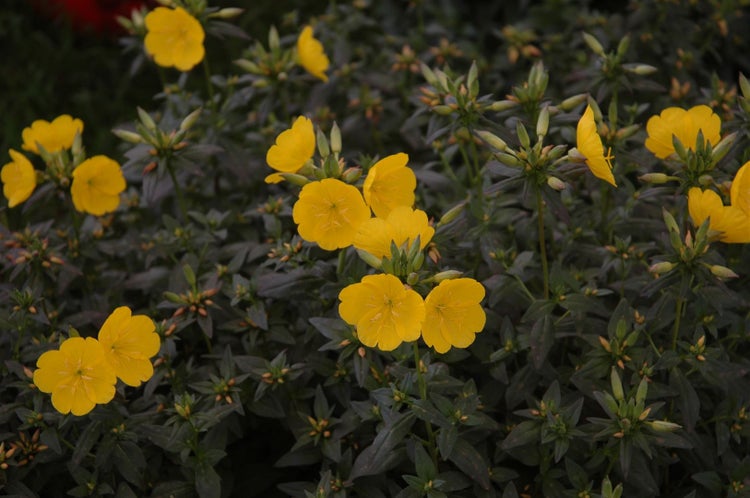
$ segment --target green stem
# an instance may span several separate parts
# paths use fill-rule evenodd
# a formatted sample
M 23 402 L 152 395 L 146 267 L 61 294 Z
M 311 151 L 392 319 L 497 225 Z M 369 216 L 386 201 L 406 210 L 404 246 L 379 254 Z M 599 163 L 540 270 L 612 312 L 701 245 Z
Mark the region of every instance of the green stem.
M 428 398 L 426 380 L 422 371 L 422 365 L 419 353 L 419 348 L 417 342 L 413 341 L 413 350 L 415 366 L 417 375 L 420 397 L 423 401 L 427 401 Z M 429 439 L 428 450 L 432 458 L 434 465 L 437 466 L 438 462 L 438 456 L 435 433 L 431 425 L 428 421 L 425 421 L 425 427 Z
M 170 160 L 166 158 L 166 168 L 171 178 L 177 199 L 179 208 L 183 221 L 187 220 L 187 206 L 185 198 L 182 190 L 180 186 L 173 166 Z
M 210 105 L 212 111 L 216 112 L 217 108 L 216 107 L 217 105 L 214 98 L 215 94 L 213 86 L 211 80 L 211 75 L 209 66 L 207 58 L 204 57 L 203 61 L 204 75 L 205 73 L 207 91 Z
M 685 301 L 682 297 L 678 297 L 676 301 L 675 308 L 675 318 L 673 330 L 672 345 L 672 350 L 676 352 L 679 333 L 680 325 L 683 308 Z
M 544 204 L 541 193 L 541 189 L 537 188 L 536 196 L 537 200 L 538 233 L 543 276 L 544 299 L 548 301 L 550 292 L 549 287 L 549 272 L 546 248 L 545 228 L 544 219 Z

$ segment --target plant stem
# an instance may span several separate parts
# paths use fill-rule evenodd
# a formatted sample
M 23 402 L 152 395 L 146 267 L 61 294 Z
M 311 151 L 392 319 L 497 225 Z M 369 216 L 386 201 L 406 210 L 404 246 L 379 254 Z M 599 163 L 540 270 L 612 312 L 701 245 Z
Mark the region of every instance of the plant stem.
M 183 221 L 187 220 L 187 207 L 183 192 L 180 186 L 175 172 L 172 164 L 170 160 L 166 158 L 166 168 L 169 173 L 170 177 L 172 181 L 176 197 L 177 197 L 178 205 L 181 215 Z
M 208 96 L 209 101 L 211 109 L 215 112 L 217 109 L 217 105 L 214 98 L 215 94 L 213 86 L 211 80 L 211 75 L 209 66 L 207 58 L 204 57 L 203 62 L 203 66 L 206 80 L 206 84 Z
M 426 381 L 422 371 L 422 365 L 419 353 L 419 348 L 417 342 L 413 341 L 413 348 L 415 367 L 417 375 L 420 397 L 423 401 L 427 401 L 428 398 Z M 430 423 L 425 420 L 425 427 L 429 439 L 428 450 L 433 460 L 433 464 L 437 466 L 438 462 L 438 456 L 435 433 Z
M 681 297 L 678 297 L 676 301 L 675 308 L 675 317 L 673 330 L 672 345 L 672 350 L 676 352 L 682 312 L 685 300 Z
M 549 272 L 546 248 L 545 228 L 544 219 L 544 204 L 541 193 L 541 188 L 538 187 L 536 191 L 537 202 L 538 234 L 543 276 L 544 299 L 549 300 Z

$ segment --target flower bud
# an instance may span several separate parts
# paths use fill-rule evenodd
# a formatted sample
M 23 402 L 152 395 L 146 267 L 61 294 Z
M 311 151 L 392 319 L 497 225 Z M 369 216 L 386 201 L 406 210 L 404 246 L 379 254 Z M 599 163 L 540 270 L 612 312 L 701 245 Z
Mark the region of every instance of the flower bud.
M 341 133 L 340 129 L 335 121 L 334 122 L 331 129 L 330 136 L 330 145 L 331 151 L 335 154 L 339 154 L 342 149 L 342 144 Z
M 665 261 L 663 262 L 659 262 L 654 264 L 649 267 L 649 272 L 659 275 L 659 274 L 666 273 L 674 269 L 676 264 L 669 262 Z
M 568 112 L 586 101 L 588 97 L 588 93 L 582 93 L 567 98 L 561 103 L 557 106 L 562 110 Z
M 556 177 L 552 176 L 548 176 L 547 178 L 547 182 L 548 186 L 557 191 L 561 191 L 565 189 L 567 187 L 566 186 L 565 182 Z
M 496 112 L 499 112 L 511 109 L 516 107 L 520 104 L 516 101 L 510 100 L 503 100 L 499 101 L 496 101 L 491 104 L 490 103 L 489 110 Z
M 362 260 L 369 265 L 376 269 L 380 269 L 383 265 L 383 261 L 370 253 L 361 249 L 357 249 L 357 253 Z
M 459 214 L 461 214 L 466 206 L 466 202 L 462 202 L 451 208 L 445 213 L 441 217 L 437 225 L 440 226 L 449 223 L 455 219 Z
M 723 279 L 733 278 L 737 278 L 739 276 L 735 272 L 728 268 L 720 265 L 711 265 L 710 270 L 713 275 Z
M 357 167 L 350 167 L 343 171 L 341 178 L 344 182 L 349 184 L 353 184 L 361 177 L 363 172 L 361 168 Z
M 156 123 L 146 111 L 139 107 L 137 107 L 137 111 L 141 122 L 149 131 L 156 131 Z
M 232 19 L 240 15 L 244 12 L 244 9 L 233 7 L 229 7 L 227 8 L 223 8 L 216 12 L 212 13 L 207 16 L 209 18 L 216 18 L 226 20 Z
M 637 63 L 632 64 L 624 64 L 623 69 L 628 72 L 641 76 L 645 76 L 650 75 L 656 72 L 657 68 L 653 66 L 647 64 Z
M 657 432 L 673 432 L 683 427 L 678 424 L 666 421 L 655 420 L 653 421 L 649 421 L 643 422 L 646 424 L 653 430 Z
M 179 131 L 184 132 L 188 130 L 194 125 L 201 113 L 202 109 L 198 108 L 183 119 L 179 127 Z
M 494 134 L 488 131 L 484 130 L 478 130 L 474 132 L 484 141 L 493 148 L 498 151 L 504 151 L 507 147 L 507 143 L 500 138 Z
M 536 132 L 537 136 L 541 138 L 547 134 L 549 127 L 549 119 L 550 115 L 548 106 L 544 106 L 540 111 L 536 125 Z
M 432 279 L 435 283 L 439 283 L 445 280 L 448 280 L 458 278 L 464 273 L 456 270 L 445 270 L 447 271 L 440 272 L 434 275 Z
M 638 179 L 645 183 L 656 184 L 662 184 L 672 180 L 676 180 L 678 178 L 671 176 L 667 175 L 663 173 L 648 173 L 638 177 Z
M 443 116 L 447 116 L 451 115 L 454 111 L 450 106 L 444 105 L 437 105 L 432 107 L 432 111 L 439 115 Z
M 113 134 L 122 140 L 133 144 L 144 143 L 145 141 L 142 136 L 137 133 L 126 130 L 119 129 L 111 130 Z
M 585 42 L 594 53 L 602 57 L 605 57 L 604 49 L 600 42 L 593 36 L 583 31 L 582 35 Z

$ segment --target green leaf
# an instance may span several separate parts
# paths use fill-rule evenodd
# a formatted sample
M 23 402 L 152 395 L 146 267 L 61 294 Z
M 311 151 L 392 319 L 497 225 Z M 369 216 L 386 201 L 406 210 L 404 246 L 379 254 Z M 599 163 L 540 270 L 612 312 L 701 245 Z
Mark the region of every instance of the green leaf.
M 452 451 L 458 436 L 458 428 L 454 425 L 449 425 L 449 426 L 441 428 L 438 433 L 437 440 L 438 448 L 441 456 L 444 460 L 448 458 Z
M 503 450 L 506 450 L 522 446 L 539 443 L 541 428 L 539 421 L 527 420 L 516 425 L 500 445 Z
M 195 469 L 195 488 L 200 498 L 221 498 L 221 478 L 211 465 L 206 462 L 200 462 Z
M 419 477 L 426 482 L 435 479 L 437 470 L 431 458 L 421 443 L 416 443 L 414 452 L 415 462 L 415 468 Z
M 382 429 L 376 436 L 372 444 L 366 448 L 359 454 L 354 462 L 349 478 L 353 480 L 358 477 L 379 474 L 394 466 L 401 457 L 395 450 L 409 432 L 416 418 L 413 412 L 406 412 L 398 416 Z
M 468 476 L 474 480 L 485 490 L 490 490 L 490 484 L 489 467 L 483 458 L 475 448 L 464 439 L 459 438 L 455 443 L 449 459 L 453 463 Z
M 684 427 L 687 432 L 692 432 L 699 417 L 700 407 L 700 400 L 697 393 L 682 371 L 678 368 L 675 368 L 670 371 L 670 384 L 678 393 L 676 400 L 677 405 L 680 409 L 681 418 L 676 418 L 675 422 L 680 423 Z
M 113 461 L 117 469 L 124 478 L 131 483 L 137 486 L 141 485 L 143 478 L 143 472 L 146 467 L 146 461 L 140 448 L 134 443 L 130 441 L 120 441 L 114 448 L 112 453 Z
M 555 338 L 552 321 L 549 315 L 544 315 L 535 322 L 530 333 L 530 357 L 534 366 L 537 370 L 541 370 L 548 355 L 554 343 Z

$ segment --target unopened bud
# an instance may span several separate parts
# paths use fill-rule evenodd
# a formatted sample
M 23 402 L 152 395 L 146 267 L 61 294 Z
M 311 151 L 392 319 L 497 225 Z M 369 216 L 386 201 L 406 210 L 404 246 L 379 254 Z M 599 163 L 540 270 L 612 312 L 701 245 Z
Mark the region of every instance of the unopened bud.
M 716 276 L 723 279 L 733 278 L 737 278 L 739 276 L 735 272 L 728 268 L 720 265 L 711 265 L 710 268 L 711 273 Z
M 573 109 L 586 101 L 588 97 L 588 93 L 582 93 L 569 97 L 557 106 L 562 110 L 567 112 Z
M 647 64 L 635 63 L 633 64 L 624 64 L 623 67 L 624 70 L 631 73 L 642 76 L 646 76 L 655 73 L 657 70 L 657 68 Z
M 362 169 L 358 167 L 351 167 L 343 171 L 341 179 L 346 183 L 350 184 L 354 184 L 362 175 Z
M 638 177 L 639 180 L 645 183 L 658 184 L 662 184 L 672 180 L 676 180 L 678 178 L 673 176 L 667 175 L 663 173 L 647 173 Z
M 455 270 L 446 270 L 435 275 L 431 278 L 434 282 L 439 283 L 443 281 L 457 278 L 461 276 L 462 272 Z
M 122 140 L 133 144 L 144 143 L 145 141 L 142 136 L 137 133 L 126 130 L 119 129 L 111 130 L 113 134 Z
M 558 178 L 553 176 L 548 176 L 547 178 L 547 182 L 548 186 L 557 191 L 561 191 L 565 189 L 567 187 L 566 186 L 565 182 Z
M 665 261 L 663 262 L 659 262 L 654 264 L 649 267 L 649 273 L 659 274 L 666 273 L 670 271 L 675 268 L 676 264 L 669 262 Z
M 376 269 L 380 269 L 382 266 L 382 259 L 378 258 L 370 253 L 361 249 L 357 249 L 357 252 L 360 258 L 366 263 Z
M 484 141 L 494 149 L 498 151 L 504 151 L 507 147 L 507 143 L 500 138 L 494 134 L 488 131 L 484 130 L 479 130 L 474 132 Z
M 673 432 L 683 427 L 678 424 L 666 421 L 656 420 L 652 421 L 648 421 L 644 422 L 646 424 L 653 430 L 657 432 Z
M 244 9 L 233 7 L 229 7 L 227 8 L 223 8 L 216 12 L 212 13 L 207 16 L 209 18 L 216 18 L 226 20 L 232 19 L 240 15 L 244 12 Z
M 510 100 L 503 100 L 499 101 L 496 101 L 491 104 L 490 103 L 489 110 L 496 112 L 499 112 L 512 109 L 518 106 L 520 104 L 516 101 Z
M 600 42 L 593 36 L 583 31 L 582 35 L 585 42 L 594 53 L 602 57 L 605 57 L 604 49 Z
M 190 129 L 194 125 L 201 113 L 202 109 L 198 108 L 183 119 L 179 127 L 179 131 L 186 131 Z
M 454 111 L 450 106 L 444 105 L 437 105 L 432 107 L 432 111 L 439 115 L 443 116 L 447 116 L 451 115 Z
M 341 132 L 336 122 L 334 122 L 331 129 L 330 136 L 330 145 L 331 151 L 335 154 L 339 154 L 342 149 L 342 145 Z
M 437 225 L 438 226 L 444 225 L 453 221 L 457 216 L 463 212 L 466 206 L 466 202 L 462 202 L 449 209 L 446 213 L 442 215 Z

